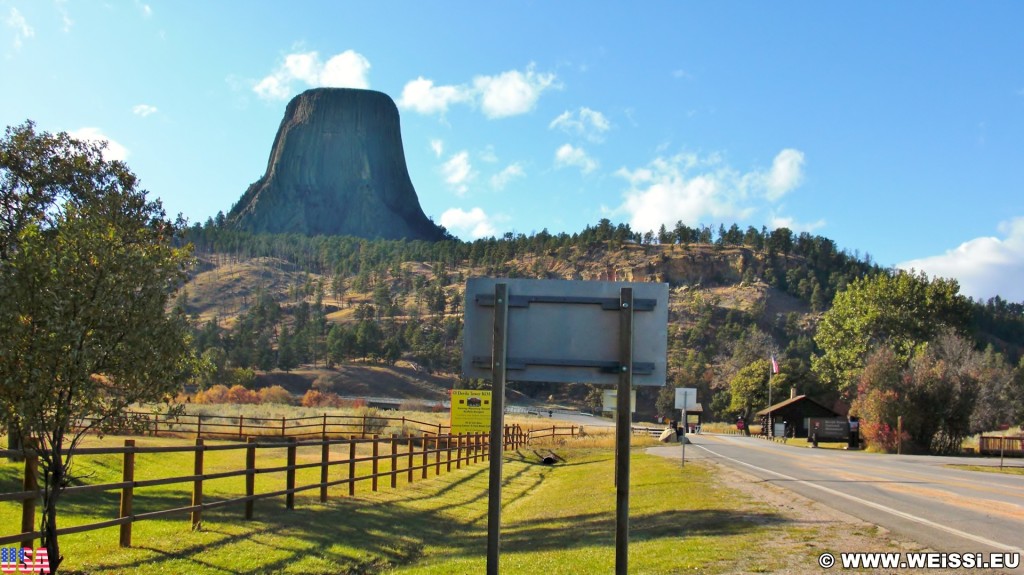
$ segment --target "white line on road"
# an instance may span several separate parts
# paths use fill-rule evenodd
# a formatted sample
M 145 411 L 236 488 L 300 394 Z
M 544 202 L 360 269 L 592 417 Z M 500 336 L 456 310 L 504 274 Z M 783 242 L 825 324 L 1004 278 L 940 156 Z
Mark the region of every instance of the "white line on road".
M 868 507 L 894 515 L 898 517 L 949 533 L 953 535 L 996 548 L 1003 551 L 1016 552 L 1021 553 L 1020 549 L 969 533 L 965 532 L 919 517 L 897 510 L 881 504 L 859 498 L 809 481 L 803 480 L 774 471 L 756 466 L 715 452 L 701 445 L 693 445 L 716 456 L 734 463 L 777 476 L 781 478 L 823 491 L 830 494 L 856 502 Z

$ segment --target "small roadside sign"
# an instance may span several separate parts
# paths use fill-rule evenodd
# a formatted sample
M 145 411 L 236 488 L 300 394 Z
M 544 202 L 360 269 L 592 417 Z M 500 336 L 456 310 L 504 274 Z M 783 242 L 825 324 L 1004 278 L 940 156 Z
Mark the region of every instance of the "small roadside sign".
M 603 412 L 612 412 L 616 411 L 617 401 L 617 390 L 603 390 L 602 392 Z M 636 413 L 636 390 L 631 390 L 631 413 Z
M 696 409 L 697 405 L 697 388 L 676 388 L 675 393 L 675 409 L 681 409 L 689 410 Z
M 492 391 L 488 390 L 451 390 L 451 407 L 450 416 L 451 434 L 456 435 L 462 433 L 468 434 L 477 433 L 488 433 L 490 426 Z

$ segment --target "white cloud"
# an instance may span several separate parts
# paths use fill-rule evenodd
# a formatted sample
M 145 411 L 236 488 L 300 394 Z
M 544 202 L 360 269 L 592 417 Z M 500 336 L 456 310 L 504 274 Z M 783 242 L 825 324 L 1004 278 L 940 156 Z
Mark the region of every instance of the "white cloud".
M 563 144 L 555 153 L 555 163 L 556 167 L 578 167 L 584 175 L 595 170 L 598 166 L 598 162 L 589 156 L 583 148 L 578 148 L 568 144 Z
M 140 11 L 143 17 L 147 18 L 151 17 L 153 12 L 151 6 L 147 4 L 143 3 L 138 0 L 136 0 L 135 3 L 136 6 Z
M 281 78 L 276 75 L 272 75 L 266 77 L 257 83 L 253 89 L 259 97 L 270 100 L 280 100 L 287 99 L 291 92 L 291 88 L 286 79 Z
M 340 54 L 334 56 L 327 61 L 319 75 L 319 85 L 326 87 L 345 87 L 366 89 L 370 86 L 367 78 L 371 65 L 364 56 L 352 50 L 348 50 Z
M 802 180 L 803 153 L 792 149 L 785 149 L 777 155 L 770 170 L 756 169 L 744 173 L 728 166 L 718 153 L 703 157 L 692 154 L 680 154 L 669 157 L 657 157 L 646 166 L 633 169 L 622 168 L 615 173 L 630 184 L 624 195 L 624 203 L 615 211 L 628 214 L 632 228 L 641 231 L 658 229 L 662 224 L 672 227 L 677 220 L 693 226 L 708 219 L 720 222 L 741 221 L 749 218 L 766 203 L 774 203 L 784 194 L 795 188 Z M 775 223 L 808 230 L 824 225 L 823 220 L 812 224 L 798 224 L 790 218 L 774 217 Z
M 581 107 L 576 114 L 566 110 L 549 124 L 549 129 L 559 129 L 567 133 L 581 136 L 593 142 L 598 142 L 602 140 L 604 135 L 611 127 L 609 121 L 602 113 L 586 107 Z
M 286 55 L 283 65 L 280 69 L 282 73 L 282 77 L 299 80 L 313 86 L 318 82 L 320 65 L 318 53 L 314 51 L 307 53 L 299 53 Z
M 483 161 L 489 163 L 494 163 L 498 162 L 498 158 L 495 152 L 493 145 L 489 144 L 478 152 L 478 157 Z
M 479 106 L 488 118 L 494 119 L 527 113 L 534 108 L 541 94 L 548 89 L 559 87 L 554 73 L 537 73 L 532 62 L 524 71 L 512 70 L 491 76 L 481 75 L 474 78 L 471 85 L 435 85 L 434 81 L 421 76 L 405 85 L 398 101 L 398 106 L 423 114 L 445 114 L 451 105 L 461 103 Z
M 29 25 L 27 21 L 21 13 L 15 7 L 11 7 L 9 14 L 5 21 L 8 27 L 12 28 L 14 32 L 13 47 L 16 51 L 22 48 L 24 40 L 28 38 L 34 37 L 35 32 L 33 27 Z
M 1011 302 L 1024 302 L 1024 217 L 1019 217 L 1000 224 L 999 231 L 1004 237 L 982 237 L 969 240 L 943 254 L 909 261 L 898 264 L 897 268 L 922 270 L 930 276 L 953 278 L 959 282 L 962 294 L 982 300 L 998 295 Z
M 467 151 L 460 151 L 447 160 L 441 167 L 441 171 L 446 183 L 453 187 L 458 195 L 464 195 L 468 190 L 468 183 L 476 176 L 469 161 L 469 155 Z
M 66 33 L 71 31 L 74 22 L 70 17 L 69 13 L 66 6 L 67 0 L 55 0 L 55 5 L 62 18 L 62 25 L 63 23 L 62 31 Z
M 505 72 L 495 76 L 479 76 L 474 79 L 474 87 L 481 92 L 481 105 L 485 115 L 491 118 L 499 118 L 526 113 L 533 109 L 542 92 L 554 86 L 556 77 L 553 73 L 538 74 L 531 63 L 524 72 L 514 70 Z
M 515 163 L 508 166 L 498 173 L 492 176 L 490 181 L 493 188 L 497 190 L 501 190 L 513 180 L 518 178 L 525 177 L 525 172 L 519 163 Z
M 402 94 L 397 103 L 398 107 L 410 109 L 421 114 L 446 113 L 450 104 L 471 101 L 473 96 L 470 90 L 463 86 L 435 86 L 432 80 L 421 77 L 407 83 L 403 89 Z
M 159 110 L 154 106 L 143 104 L 138 104 L 132 108 L 132 113 L 142 117 L 146 117 L 153 114 Z
M 444 147 L 443 141 L 439 139 L 434 139 L 430 141 L 430 146 L 436 157 L 440 158 L 443 153 Z
M 771 170 L 767 175 L 765 185 L 767 198 L 773 201 L 778 199 L 801 184 L 803 180 L 803 166 L 805 158 L 804 153 L 794 149 L 784 149 L 774 158 Z
M 309 87 L 344 87 L 365 89 L 369 88 L 368 75 L 371 65 L 364 56 L 352 50 L 347 50 L 328 59 L 326 63 L 322 62 L 317 51 L 288 54 L 274 72 L 258 81 L 252 89 L 259 97 L 270 100 L 285 100 L 293 93 L 293 82 L 304 84 Z
M 124 146 L 104 135 L 99 128 L 91 127 L 85 127 L 68 133 L 74 139 L 85 141 L 99 143 L 105 143 L 106 146 L 102 153 L 104 160 L 111 161 L 117 160 L 122 161 L 126 160 L 129 154 L 128 150 Z
M 452 208 L 444 212 L 441 217 L 441 224 L 456 235 L 467 234 L 473 239 L 477 239 L 496 235 L 496 229 L 491 220 L 481 208 L 476 207 L 467 212 L 458 208 Z

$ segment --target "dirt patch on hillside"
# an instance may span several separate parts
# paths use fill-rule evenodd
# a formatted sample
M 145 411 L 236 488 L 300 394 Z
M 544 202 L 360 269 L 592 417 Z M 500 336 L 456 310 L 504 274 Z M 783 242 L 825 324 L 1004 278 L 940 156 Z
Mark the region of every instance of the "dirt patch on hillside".
M 361 365 L 348 365 L 330 369 L 325 368 L 296 370 L 288 373 L 274 372 L 257 375 L 255 385 L 258 388 L 280 385 L 293 394 L 302 395 L 319 379 L 321 391 L 329 391 L 342 396 L 384 397 L 437 400 L 447 399 L 447 391 L 452 385 L 451 379 L 430 374 L 408 363 L 401 362 L 395 366 Z

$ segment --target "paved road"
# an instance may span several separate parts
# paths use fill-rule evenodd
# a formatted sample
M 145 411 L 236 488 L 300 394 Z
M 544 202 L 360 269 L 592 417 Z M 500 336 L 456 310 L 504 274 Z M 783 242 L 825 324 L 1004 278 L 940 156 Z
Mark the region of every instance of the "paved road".
M 806 442 L 798 440 L 785 445 L 756 438 L 706 434 L 690 437 L 692 443 L 686 446 L 686 459 L 712 459 L 754 477 L 756 481 L 772 482 L 869 522 L 879 525 L 937 551 L 954 552 L 1020 552 L 1024 546 L 1024 476 L 966 471 L 945 466 L 954 463 L 979 464 L 976 458 L 883 455 L 852 451 L 808 448 Z M 676 446 L 651 448 L 650 452 L 679 459 L 681 447 Z

